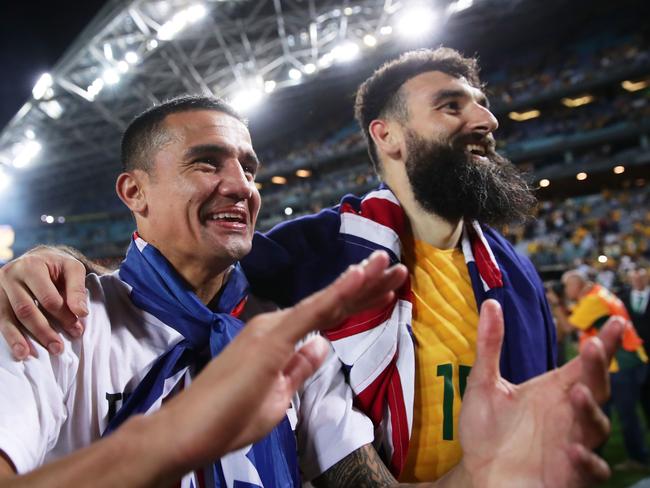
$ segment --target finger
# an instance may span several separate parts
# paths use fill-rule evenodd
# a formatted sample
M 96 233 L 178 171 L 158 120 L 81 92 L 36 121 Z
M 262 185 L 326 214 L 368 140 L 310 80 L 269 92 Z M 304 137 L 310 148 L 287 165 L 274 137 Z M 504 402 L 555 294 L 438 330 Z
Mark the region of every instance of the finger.
M 610 432 L 610 421 L 599 406 L 590 391 L 585 385 L 578 383 L 572 387 L 569 393 L 570 400 L 574 413 L 579 431 L 575 435 L 576 439 L 589 449 L 593 449 L 603 444 Z
M 596 402 L 603 404 L 609 397 L 610 393 L 609 372 L 609 361 L 606 355 L 604 344 L 599 338 L 592 338 L 584 344 L 580 351 L 580 357 L 582 364 L 581 381 L 590 392 Z
M 86 270 L 82 263 L 75 259 L 70 257 L 66 257 L 62 264 L 62 274 L 60 279 L 64 279 L 66 303 L 72 313 L 79 317 L 84 317 L 88 315 L 88 311 L 87 296 L 85 284 Z
M 500 304 L 496 300 L 489 299 L 484 301 L 481 307 L 478 327 L 477 348 L 476 360 L 470 376 L 470 381 L 477 382 L 486 382 L 493 381 L 500 377 L 499 363 L 504 331 L 503 315 Z
M 367 308 L 371 298 L 375 300 L 381 299 L 383 295 L 388 295 L 406 279 L 407 272 L 404 266 L 398 265 L 386 271 L 381 270 L 390 262 L 385 252 L 375 253 L 363 265 L 353 265 L 333 283 L 323 290 L 312 295 L 286 311 L 285 320 L 279 321 L 276 327 L 279 335 L 290 341 L 295 342 L 309 332 L 334 327 L 351 314 Z
M 294 393 L 324 362 L 329 352 L 329 343 L 322 336 L 314 336 L 309 340 L 298 350 L 292 356 L 284 370 L 284 373 L 288 380 L 290 387 Z
M 577 478 L 576 482 L 578 486 L 590 487 L 596 484 L 607 480 L 611 476 L 611 471 L 607 463 L 597 455 L 580 444 L 572 444 L 568 450 L 568 456 Z
M 11 349 L 13 355 L 16 360 L 24 360 L 29 356 L 30 350 L 27 339 L 20 330 L 19 326 L 5 293 L 0 288 L 0 333 Z
M 39 343 L 48 349 L 50 353 L 56 355 L 61 353 L 63 349 L 63 344 L 60 336 L 50 325 L 46 318 L 36 305 L 32 297 L 23 286 L 14 286 L 12 287 L 5 287 L 5 292 L 8 298 L 16 318 Z
M 57 321 L 68 332 L 75 337 L 79 335 L 79 328 L 75 325 L 80 322 L 77 317 L 68 307 L 61 293 L 51 280 L 49 273 L 45 274 L 39 273 L 28 273 L 25 277 L 25 286 L 30 290 L 31 294 L 39 303 L 41 308 Z
M 598 337 L 602 342 L 608 362 L 611 360 L 620 345 L 623 336 L 625 325 L 625 320 L 617 315 L 609 319 L 602 328 L 598 336 Z

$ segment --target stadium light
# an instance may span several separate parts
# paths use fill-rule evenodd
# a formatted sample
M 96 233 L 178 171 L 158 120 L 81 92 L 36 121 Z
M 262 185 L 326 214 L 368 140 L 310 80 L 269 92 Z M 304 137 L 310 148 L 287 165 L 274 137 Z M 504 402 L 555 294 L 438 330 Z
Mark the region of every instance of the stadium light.
M 316 70 L 316 66 L 312 63 L 308 63 L 303 67 L 303 71 L 307 74 L 313 74 Z
M 293 209 L 290 207 L 286 207 L 284 210 L 284 214 L 287 216 L 289 216 L 293 214 Z
M 276 87 L 276 82 L 272 80 L 268 80 L 264 82 L 264 90 L 266 93 L 270 93 L 274 91 Z
M 331 52 L 328 52 L 323 55 L 318 61 L 318 66 L 321 68 L 326 68 L 330 66 L 333 62 L 333 56 Z
M 124 74 L 124 73 L 128 72 L 129 68 L 129 64 L 124 60 L 122 60 L 117 63 L 117 69 L 120 73 Z
M 636 82 L 630 80 L 626 80 L 621 83 L 622 88 L 629 92 L 633 92 L 641 90 L 646 88 L 649 86 L 649 82 L 644 80 Z
M 550 184 L 550 180 L 545 178 L 539 181 L 539 186 L 543 188 L 548 187 Z
M 48 73 L 42 74 L 33 88 L 32 93 L 35 100 L 40 100 L 52 86 L 53 82 L 52 76 Z
M 28 165 L 38 154 L 41 150 L 42 146 L 37 140 L 28 140 L 24 142 L 15 144 L 13 147 L 14 157 L 12 161 L 12 165 L 17 168 L 22 168 Z
M 113 85 L 118 83 L 120 81 L 120 77 L 118 73 L 114 70 L 110 68 L 104 70 L 102 77 L 105 83 L 109 85 Z
M 561 103 L 565 106 L 569 108 L 574 108 L 582 106 L 593 102 L 594 98 L 592 95 L 585 95 L 580 97 L 572 98 L 566 97 L 561 99 Z
M 255 88 L 238 91 L 231 99 L 231 104 L 235 110 L 242 112 L 247 112 L 256 106 L 260 104 L 264 96 L 263 92 Z
M 301 80 L 302 76 L 302 72 L 299 70 L 295 68 L 291 68 L 288 73 L 289 78 L 295 81 Z
M 45 221 L 48 224 L 53 224 L 54 222 L 54 217 L 50 215 L 47 215 Z
M 473 5 L 473 0 L 457 0 L 457 1 L 450 3 L 447 8 L 448 13 L 453 14 L 465 10 L 469 8 Z
M 158 42 L 156 39 L 152 39 L 147 42 L 146 46 L 148 50 L 152 50 L 158 47 Z
M 87 92 L 91 100 L 95 100 L 93 99 L 100 93 L 104 86 L 104 82 L 102 78 L 98 78 L 93 81 L 93 83 L 87 88 Z
M 258 190 L 262 190 L 263 187 L 262 183 L 258 182 L 255 182 L 255 185 Z
M 275 184 L 282 185 L 287 183 L 287 179 L 285 177 L 281 176 L 274 176 L 271 178 L 271 182 Z
M 39 105 L 42 110 L 52 119 L 59 119 L 61 116 L 64 110 L 61 104 L 56 100 L 50 100 L 45 102 L 41 102 Z
M 538 117 L 542 114 L 538 109 L 532 109 L 524 112 L 516 112 L 514 111 L 509 113 L 508 115 L 510 119 L 519 122 L 530 120 Z
M 190 6 L 187 10 L 187 17 L 190 22 L 196 22 L 204 18 L 207 14 L 207 10 L 204 5 L 196 4 L 197 5 Z
M 586 180 L 588 176 L 586 172 L 580 172 L 576 175 L 576 179 L 579 181 L 583 181 Z
M 370 34 L 368 34 L 363 37 L 363 41 L 365 45 L 369 47 L 373 47 L 377 45 L 377 41 L 376 37 Z
M 608 259 L 609 258 L 605 255 L 599 255 L 598 258 L 598 262 L 602 264 L 603 264 L 607 263 Z
M 8 188 L 12 181 L 10 175 L 8 175 L 0 166 L 0 191 L 3 191 Z
M 25 132 L 25 137 L 27 137 L 29 139 L 35 139 L 36 136 L 34 131 L 31 129 L 27 129 Z
M 620 174 L 624 173 L 625 169 L 625 167 L 621 165 L 618 165 L 613 168 L 613 172 L 616 174 Z
M 381 35 L 386 36 L 392 34 L 393 30 L 392 26 L 388 25 L 384 26 L 382 26 L 379 31 Z
M 135 64 L 139 61 L 139 57 L 136 52 L 132 51 L 129 51 L 125 54 L 124 59 L 125 61 L 130 64 Z
M 202 4 L 196 4 L 178 12 L 168 21 L 163 24 L 158 31 L 157 34 L 158 39 L 167 41 L 172 39 L 190 23 L 196 22 L 202 19 L 207 13 L 207 9 Z
M 349 16 L 353 14 L 353 9 L 351 7 L 348 7 L 344 8 L 343 12 L 345 16 Z
M 109 43 L 104 43 L 103 48 L 104 55 L 106 59 L 110 61 L 114 60 L 113 53 L 111 46 Z
M 338 45 L 332 49 L 331 53 L 334 60 L 340 62 L 348 62 L 353 60 L 358 57 L 360 50 L 359 46 L 355 43 L 351 41 L 347 41 Z
M 306 178 L 311 176 L 311 171 L 307 169 L 299 169 L 295 171 L 296 176 L 303 178 Z
M 397 26 L 399 33 L 405 37 L 414 38 L 422 36 L 430 32 L 434 25 L 437 17 L 434 11 L 430 8 L 422 5 L 409 8 L 401 15 L 398 21 Z

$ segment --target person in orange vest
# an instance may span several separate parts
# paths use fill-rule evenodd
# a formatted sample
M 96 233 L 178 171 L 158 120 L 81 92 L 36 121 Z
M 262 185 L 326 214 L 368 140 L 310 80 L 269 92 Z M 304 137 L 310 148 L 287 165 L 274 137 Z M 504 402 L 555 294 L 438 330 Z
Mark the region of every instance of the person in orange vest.
M 625 319 L 625 327 L 621 347 L 610 362 L 611 400 L 604 408 L 608 415 L 612 404 L 617 411 L 622 427 L 623 437 L 628 459 L 614 468 L 621 470 L 648 470 L 648 451 L 637 410 L 642 385 L 646 379 L 648 358 L 644 349 L 642 340 L 637 333 L 622 301 L 608 289 L 588 279 L 581 270 L 569 270 L 562 277 L 565 297 L 575 305 L 569 312 L 563 305 L 558 296 L 551 293 L 548 297 L 559 328 L 566 330 L 573 328 L 580 330 L 580 344 L 593 337 L 608 319 L 613 316 L 619 316 Z

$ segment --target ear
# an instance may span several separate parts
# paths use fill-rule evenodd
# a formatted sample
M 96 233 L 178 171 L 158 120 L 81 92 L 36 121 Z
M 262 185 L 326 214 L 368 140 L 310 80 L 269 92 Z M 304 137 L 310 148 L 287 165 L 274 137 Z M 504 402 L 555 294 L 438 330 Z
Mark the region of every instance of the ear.
M 369 123 L 369 133 L 377 147 L 377 151 L 379 154 L 383 153 L 393 159 L 400 159 L 401 155 L 401 148 L 400 143 L 399 130 L 396 124 L 392 124 L 390 121 L 382 119 L 375 119 Z
M 149 180 L 149 175 L 145 172 L 141 170 L 133 170 L 135 171 L 121 173 L 116 180 L 116 192 L 119 197 L 130 210 L 136 214 L 142 214 L 146 212 L 147 208 L 146 193 L 144 191 Z

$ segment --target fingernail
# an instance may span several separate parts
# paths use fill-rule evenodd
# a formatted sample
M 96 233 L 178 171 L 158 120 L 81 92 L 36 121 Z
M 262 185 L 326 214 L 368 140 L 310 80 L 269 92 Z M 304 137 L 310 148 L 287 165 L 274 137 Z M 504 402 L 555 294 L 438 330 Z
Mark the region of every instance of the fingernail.
M 63 350 L 63 345 L 57 342 L 52 342 L 48 344 L 47 348 L 50 353 L 51 354 L 55 355 L 59 355 Z
M 12 347 L 12 351 L 15 358 L 19 359 L 23 359 L 27 356 L 28 352 L 26 347 L 21 344 L 14 344 Z
M 76 322 L 70 327 L 68 333 L 72 336 L 76 338 L 81 336 L 82 335 L 83 329 L 82 325 L 78 322 Z
M 79 306 L 82 311 L 87 315 L 89 312 L 87 305 L 86 300 L 82 300 L 79 302 Z

